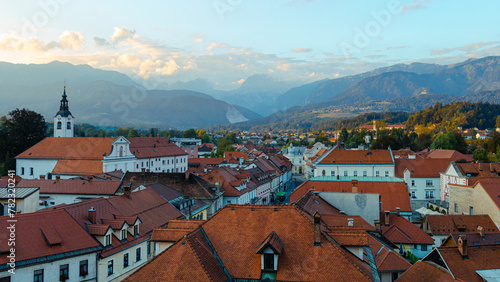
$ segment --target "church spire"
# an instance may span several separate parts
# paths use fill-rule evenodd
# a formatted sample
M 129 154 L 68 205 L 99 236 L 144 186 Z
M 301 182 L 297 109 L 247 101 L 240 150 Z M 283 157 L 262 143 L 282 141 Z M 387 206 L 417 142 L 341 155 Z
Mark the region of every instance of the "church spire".
M 54 137 L 73 137 L 74 127 L 74 118 L 69 110 L 68 102 L 65 85 L 64 87 L 62 98 L 60 101 L 60 108 L 59 110 L 54 118 Z
M 62 117 L 65 117 L 72 116 L 71 112 L 69 110 L 69 103 L 67 99 L 66 91 L 66 87 L 64 85 L 64 88 L 62 98 L 60 101 L 60 109 L 56 116 L 59 115 Z

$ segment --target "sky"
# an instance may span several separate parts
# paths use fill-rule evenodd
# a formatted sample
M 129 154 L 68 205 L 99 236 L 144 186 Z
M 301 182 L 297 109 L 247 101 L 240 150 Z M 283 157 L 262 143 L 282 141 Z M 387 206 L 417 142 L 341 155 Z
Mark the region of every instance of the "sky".
M 45 0 L 0 1 L 0 61 L 27 64 L 41 64 L 56 60 L 77 64 L 87 64 L 96 68 L 119 71 L 138 81 L 158 81 L 170 83 L 204 78 L 217 89 L 228 90 L 237 88 L 249 77 L 256 74 L 265 74 L 279 81 L 303 83 L 355 74 L 392 64 L 418 62 L 445 64 L 457 63 L 468 59 L 500 55 L 500 1 L 388 0 L 366 1 L 356 0 L 245 0 L 151 1 L 109 0 L 105 1 Z

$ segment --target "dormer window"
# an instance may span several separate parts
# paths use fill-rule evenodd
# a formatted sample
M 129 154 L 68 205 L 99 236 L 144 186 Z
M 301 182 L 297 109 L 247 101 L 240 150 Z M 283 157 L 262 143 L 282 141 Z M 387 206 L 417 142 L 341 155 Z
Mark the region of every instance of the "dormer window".
M 125 240 L 127 235 L 127 230 L 126 229 L 122 229 L 121 232 L 121 240 Z
M 109 234 L 105 236 L 105 246 L 111 245 L 111 235 Z
M 139 234 L 139 225 L 137 224 L 135 225 L 134 226 L 134 236 L 138 236 Z
M 263 242 L 258 248 L 257 254 L 261 254 L 261 269 L 262 273 L 261 275 L 261 279 L 269 278 L 271 280 L 276 280 L 276 273 L 278 269 L 278 265 L 279 257 L 282 254 L 284 247 L 282 243 L 277 234 L 273 231 Z

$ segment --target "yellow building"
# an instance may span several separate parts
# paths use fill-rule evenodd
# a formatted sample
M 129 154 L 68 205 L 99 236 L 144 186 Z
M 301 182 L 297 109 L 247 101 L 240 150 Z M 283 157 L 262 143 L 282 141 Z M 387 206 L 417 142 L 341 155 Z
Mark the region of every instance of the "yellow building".
M 467 186 L 449 185 L 449 214 L 468 214 L 472 215 L 477 214 L 488 214 L 498 228 L 500 226 L 500 179 L 496 178 L 483 178 L 471 186 Z

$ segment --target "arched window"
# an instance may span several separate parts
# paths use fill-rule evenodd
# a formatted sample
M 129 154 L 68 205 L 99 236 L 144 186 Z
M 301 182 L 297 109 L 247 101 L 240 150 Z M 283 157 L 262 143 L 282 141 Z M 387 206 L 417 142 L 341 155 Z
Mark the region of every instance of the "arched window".
M 57 124 L 57 129 L 62 129 L 62 122 L 58 121 Z
M 124 147 L 120 146 L 119 153 L 119 157 L 123 157 L 123 148 Z
M 67 129 L 70 130 L 71 128 L 71 122 L 67 122 Z

